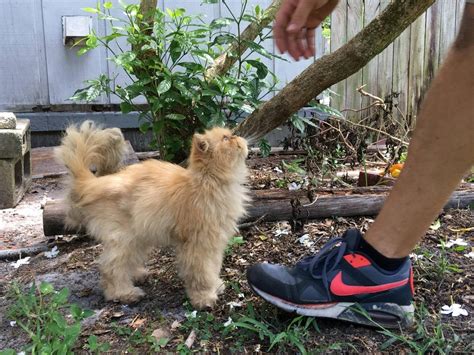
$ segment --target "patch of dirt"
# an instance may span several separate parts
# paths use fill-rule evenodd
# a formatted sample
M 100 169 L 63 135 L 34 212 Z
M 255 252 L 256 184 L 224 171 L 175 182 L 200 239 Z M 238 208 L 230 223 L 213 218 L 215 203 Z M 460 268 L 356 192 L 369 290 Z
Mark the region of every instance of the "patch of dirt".
M 237 328 L 223 336 L 222 325 L 231 317 L 235 321 L 252 309 L 256 320 L 263 322 L 276 332 L 282 331 L 294 320 L 294 315 L 281 312 L 261 300 L 249 290 L 245 277 L 246 268 L 252 264 L 265 261 L 291 265 L 303 257 L 314 253 L 332 237 L 341 234 L 349 228 L 358 228 L 365 231 L 374 220 L 370 218 L 329 218 L 306 223 L 300 232 L 292 233 L 289 222 L 261 223 L 241 232 L 245 242 L 232 246 L 224 261 L 222 277 L 226 282 L 226 289 L 215 308 L 209 313 L 213 317 L 206 323 L 191 323 L 185 313 L 192 311 L 175 268 L 173 251 L 166 249 L 154 251 L 148 263 L 150 276 L 143 286 L 146 296 L 140 303 L 132 306 L 105 302 L 101 292 L 97 267 L 97 261 L 102 246 L 87 238 L 73 238 L 65 236 L 56 240 L 59 251 L 58 257 L 49 259 L 42 253 L 32 257 L 29 263 L 16 269 L 11 265 L 13 260 L 0 260 L 0 349 L 11 347 L 19 350 L 29 341 L 18 327 L 10 325 L 7 311 L 13 301 L 8 296 L 9 285 L 14 281 L 26 287 L 33 282 L 49 281 L 58 289 L 66 286 L 71 292 L 70 301 L 94 311 L 94 315 L 82 322 L 82 331 L 77 350 L 81 351 L 89 335 L 96 335 L 100 343 L 109 342 L 112 351 L 150 352 L 150 342 L 131 339 L 137 334 L 151 334 L 154 329 L 166 329 L 171 339 L 163 350 L 175 352 L 194 330 L 197 335 L 191 350 L 220 352 L 231 350 L 239 352 L 267 351 L 270 345 L 267 338 L 262 339 L 257 335 Z M 441 322 L 450 327 L 459 339 L 451 351 L 472 351 L 474 322 L 474 281 L 472 272 L 474 260 L 465 256 L 474 244 L 474 212 L 467 210 L 451 210 L 440 215 L 440 227 L 428 231 L 422 243 L 414 252 L 419 257 L 414 263 L 416 291 L 415 296 L 416 305 L 426 307 L 425 326 L 432 329 L 443 305 L 449 305 L 453 302 L 461 304 L 470 314 L 466 317 L 441 316 Z M 48 197 L 60 192 L 61 186 L 57 179 L 36 180 L 20 205 L 14 209 L 0 211 L 3 226 L 7 226 L 0 238 L 0 248 L 18 248 L 46 241 L 42 234 L 42 205 Z M 318 331 L 310 330 L 304 340 L 304 347 L 322 352 L 347 351 L 371 352 L 382 351 L 381 346 L 388 338 L 375 329 L 329 320 L 317 319 Z M 286 173 L 280 173 L 274 168 L 280 164 L 282 157 L 251 161 L 252 173 L 252 186 L 262 188 L 275 188 L 275 181 L 289 178 Z M 460 237 L 469 243 L 468 248 L 440 248 L 439 243 Z M 404 345 L 394 344 L 387 350 L 401 352 L 411 351 Z M 307 245 L 303 245 L 298 239 L 308 233 Z M 279 350 L 283 353 L 298 350 L 290 347 Z M 231 310 L 232 301 L 240 304 Z M 445 336 L 453 336 L 450 331 Z

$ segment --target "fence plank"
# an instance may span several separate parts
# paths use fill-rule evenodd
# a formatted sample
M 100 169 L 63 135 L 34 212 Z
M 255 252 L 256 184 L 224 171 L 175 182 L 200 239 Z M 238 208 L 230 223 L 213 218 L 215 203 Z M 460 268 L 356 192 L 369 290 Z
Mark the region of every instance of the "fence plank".
M 408 78 L 410 55 L 410 45 L 411 27 L 408 27 L 394 42 L 393 80 L 392 88 L 398 95 L 398 106 L 399 112 L 394 112 L 394 117 L 406 116 L 407 112 L 407 100 L 409 93 Z
M 347 39 L 346 25 L 347 13 L 347 0 L 342 0 L 336 7 L 331 16 L 331 31 L 330 48 L 330 52 L 333 52 L 346 43 Z M 336 84 L 331 88 L 336 94 L 331 96 L 331 105 L 335 108 L 340 110 L 343 109 L 346 92 L 345 85 L 345 80 Z
M 439 58 L 438 51 L 439 53 L 440 27 L 441 5 L 440 1 L 437 1 L 429 8 L 426 14 L 425 37 L 424 62 L 423 87 L 422 92 L 425 92 L 434 77 L 439 65 Z
M 451 44 L 454 39 L 455 33 L 456 3 L 455 5 L 454 0 L 438 0 L 441 4 L 442 8 L 440 14 L 441 14 L 440 19 L 441 20 L 440 27 L 440 38 L 439 59 L 440 65 L 444 60 Z
M 364 10 L 364 0 L 353 0 L 347 2 L 347 41 L 353 38 L 363 28 Z M 362 69 L 357 72 L 346 79 L 346 87 L 345 108 L 352 109 L 359 109 L 361 106 L 361 95 L 355 90 L 362 85 Z
M 407 112 L 410 119 L 410 127 L 414 129 L 414 125 L 419 104 L 422 98 L 423 74 L 424 55 L 425 37 L 425 29 L 426 17 L 423 13 L 411 26 L 410 56 L 408 84 L 409 88 L 409 96 L 407 102 Z
M 378 61 L 378 77 L 376 91 L 375 90 L 376 95 L 384 99 L 392 93 L 393 62 L 393 42 L 381 53 L 379 55 L 377 59 Z M 383 11 L 390 2 L 390 0 L 381 0 L 379 12 Z
M 455 32 L 457 35 L 461 21 L 464 12 L 465 6 L 465 0 L 456 0 L 456 11 L 455 28 Z
M 362 70 L 362 85 L 366 85 L 365 88 L 368 92 L 373 93 L 377 95 L 378 79 L 378 57 L 374 57 Z M 363 27 L 364 27 L 378 15 L 381 3 L 381 0 L 365 0 L 364 19 Z M 371 101 L 368 97 L 361 97 L 361 109 L 370 105 Z M 360 115 L 361 119 L 365 117 L 375 110 L 362 110 Z

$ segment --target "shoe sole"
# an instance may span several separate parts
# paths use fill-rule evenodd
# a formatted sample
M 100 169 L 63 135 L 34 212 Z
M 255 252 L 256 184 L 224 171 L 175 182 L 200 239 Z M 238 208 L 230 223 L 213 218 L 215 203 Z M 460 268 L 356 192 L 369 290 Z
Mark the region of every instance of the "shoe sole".
M 374 327 L 395 328 L 403 328 L 410 327 L 413 325 L 414 305 L 404 306 L 392 303 L 367 303 L 339 302 L 320 304 L 296 304 L 271 295 L 259 289 L 252 285 L 249 285 L 253 292 L 268 302 L 283 310 L 291 313 L 295 312 L 300 315 L 314 317 L 336 319 L 358 324 Z

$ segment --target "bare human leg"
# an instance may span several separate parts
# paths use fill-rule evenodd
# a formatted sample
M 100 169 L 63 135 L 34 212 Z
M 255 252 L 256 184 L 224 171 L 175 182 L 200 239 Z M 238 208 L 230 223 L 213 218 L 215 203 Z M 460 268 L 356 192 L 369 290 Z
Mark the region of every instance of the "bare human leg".
M 365 235 L 365 240 L 383 255 L 390 258 L 400 258 L 408 255 L 420 240 L 466 172 L 474 163 L 474 4 L 467 4 L 458 36 L 446 59 L 427 94 L 419 115 L 415 132 L 409 148 L 407 161 L 396 185 L 391 193 L 374 223 Z

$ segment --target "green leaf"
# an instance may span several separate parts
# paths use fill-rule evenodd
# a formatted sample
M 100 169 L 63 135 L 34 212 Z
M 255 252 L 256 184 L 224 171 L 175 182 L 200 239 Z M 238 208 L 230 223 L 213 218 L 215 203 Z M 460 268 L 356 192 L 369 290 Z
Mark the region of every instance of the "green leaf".
M 132 111 L 133 111 L 134 107 L 128 102 L 123 102 L 120 104 L 120 108 L 123 114 L 126 114 Z
M 173 120 L 180 121 L 186 119 L 186 116 L 185 116 L 181 114 L 169 114 L 165 116 L 167 117 L 165 118 L 171 119 L 169 120 Z
M 259 79 L 263 79 L 267 76 L 268 72 L 268 69 L 266 65 L 259 61 L 255 60 L 250 60 L 250 59 L 246 61 L 248 63 L 253 67 L 257 69 L 257 75 Z
M 89 7 L 82 8 L 83 11 L 90 13 L 99 13 L 100 11 L 98 9 Z
M 139 126 L 139 128 L 140 132 L 144 134 L 148 132 L 151 127 L 151 124 L 149 122 L 145 122 L 143 123 Z
M 113 7 L 112 2 L 108 1 L 106 3 L 105 1 L 103 5 L 105 9 L 111 9 Z
M 46 295 L 51 293 L 54 292 L 54 288 L 52 284 L 46 282 L 42 282 L 39 287 L 40 291 L 43 295 Z
M 323 104 L 318 103 L 314 103 L 310 106 L 316 111 L 316 115 L 320 116 L 320 118 L 327 118 L 328 116 L 332 116 L 340 118 L 344 118 L 344 117 L 341 112 L 335 109 Z
M 168 79 L 166 79 L 161 82 L 160 83 L 157 88 L 157 93 L 160 95 L 167 92 L 171 87 L 171 81 Z
M 66 303 L 69 295 L 69 290 L 66 288 L 62 288 L 61 291 L 56 294 L 54 298 L 54 302 L 58 304 L 62 304 Z

